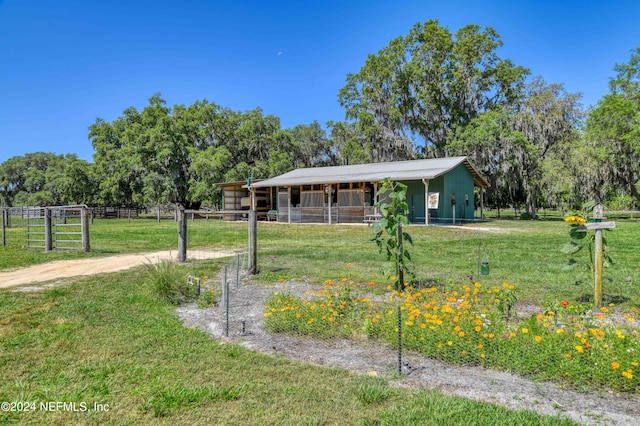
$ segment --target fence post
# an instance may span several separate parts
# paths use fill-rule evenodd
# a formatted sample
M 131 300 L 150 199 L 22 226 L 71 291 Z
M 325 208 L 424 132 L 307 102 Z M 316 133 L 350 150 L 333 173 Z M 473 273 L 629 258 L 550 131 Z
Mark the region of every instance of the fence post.
M 397 274 L 400 285 L 399 286 L 399 290 L 404 290 L 405 286 L 404 275 L 404 258 L 403 243 L 403 239 L 402 224 L 398 224 L 397 229 L 397 237 L 399 257 L 398 260 L 398 274 Z
M 398 305 L 397 309 L 398 321 L 398 371 L 398 375 L 402 375 L 402 325 L 401 306 Z
M 52 219 L 51 214 L 52 210 L 46 206 L 44 209 L 44 239 L 45 251 L 48 252 L 53 249 L 52 232 Z
M 229 289 L 227 277 L 227 267 L 225 264 L 224 269 L 224 278 L 223 287 L 224 295 L 225 315 L 225 337 L 229 337 Z
M 249 210 L 249 223 L 248 227 L 249 231 L 249 261 L 248 272 L 251 276 L 257 274 L 257 214 L 256 210 Z
M 240 256 L 238 253 L 236 256 L 236 289 L 240 288 L 239 287 L 240 271 Z
M 6 209 L 2 209 L 2 246 L 5 247 L 6 247 L 6 226 L 7 226 L 6 222 L 7 222 L 6 218 L 7 214 L 7 210 Z
M 90 246 L 89 223 L 89 217 L 90 211 L 86 206 L 81 209 L 81 228 L 82 246 L 82 250 L 86 253 L 90 253 Z
M 184 206 L 180 205 L 177 212 L 178 214 L 178 263 L 185 263 L 187 258 L 187 224 Z

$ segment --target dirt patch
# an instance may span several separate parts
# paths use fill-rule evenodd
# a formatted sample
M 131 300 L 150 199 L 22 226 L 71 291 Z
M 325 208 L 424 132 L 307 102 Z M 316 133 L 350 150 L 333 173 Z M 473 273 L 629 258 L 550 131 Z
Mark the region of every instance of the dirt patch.
M 262 321 L 265 298 L 273 292 L 284 289 L 290 293 L 300 295 L 312 288 L 309 284 L 297 282 L 286 282 L 271 286 L 247 283 L 232 290 L 229 306 L 229 337 L 225 337 L 225 310 L 218 307 L 199 309 L 194 305 L 184 306 L 177 309 L 177 315 L 186 327 L 196 327 L 224 342 L 236 343 L 249 349 L 269 355 L 275 355 L 298 361 L 322 366 L 345 369 L 355 374 L 368 374 L 385 378 L 394 386 L 406 388 L 433 388 L 447 394 L 456 395 L 483 402 L 498 404 L 513 409 L 528 409 L 547 415 L 559 415 L 587 425 L 640 425 L 640 397 L 619 394 L 607 391 L 581 392 L 564 389 L 554 383 L 534 381 L 509 373 L 479 367 L 451 366 L 410 351 L 403 353 L 402 377 L 397 375 L 397 349 L 374 341 L 356 341 L 345 339 L 317 340 L 267 332 Z
M 177 258 L 177 252 L 173 251 L 152 252 L 85 259 L 56 261 L 14 270 L 0 272 L 0 288 L 3 288 L 76 276 L 91 275 L 115 272 L 127 269 L 144 264 L 150 264 Z M 187 259 L 197 256 L 198 259 L 209 259 L 233 256 L 233 253 L 214 251 L 197 251 L 197 253 L 187 253 Z M 27 291 L 24 287 L 21 291 Z
M 486 226 L 464 225 L 465 226 L 453 225 L 436 225 L 443 228 L 462 230 L 473 231 L 485 232 L 490 233 L 503 233 L 501 234 L 516 232 L 521 232 L 521 230 L 513 228 L 490 227 Z

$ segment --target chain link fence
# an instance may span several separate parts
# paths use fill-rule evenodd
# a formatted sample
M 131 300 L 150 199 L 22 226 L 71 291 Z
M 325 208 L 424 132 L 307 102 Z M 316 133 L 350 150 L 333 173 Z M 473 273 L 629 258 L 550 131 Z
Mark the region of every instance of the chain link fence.
M 204 325 L 210 333 L 227 341 L 238 342 L 251 349 L 313 363 L 387 376 L 409 375 L 424 367 L 426 360 L 435 360 L 447 365 L 497 369 L 539 379 L 566 382 L 574 385 L 612 388 L 622 392 L 636 392 L 640 387 L 637 353 L 640 348 L 639 325 L 632 316 L 618 317 L 607 309 L 594 312 L 588 303 L 564 301 L 556 306 L 536 307 L 518 312 L 515 308 L 515 287 L 511 285 L 485 286 L 478 282 L 456 283 L 430 283 L 402 292 L 387 290 L 382 293 L 349 280 L 327 280 L 322 286 L 296 279 L 270 284 L 260 284 L 248 279 L 237 267 L 238 260 L 229 260 L 220 280 L 221 297 L 215 307 L 206 310 Z
M 475 278 L 460 272 L 450 272 L 447 279 L 419 272 L 421 278 L 403 292 L 394 291 L 386 280 L 368 281 L 364 277 L 380 276 L 379 256 L 370 240 L 370 230 L 365 226 L 346 226 L 290 225 L 268 222 L 258 222 L 258 277 L 250 279 L 246 272 L 247 262 L 242 257 L 230 258 L 215 281 L 216 304 L 199 312 L 198 325 L 225 341 L 239 342 L 251 349 L 324 365 L 353 366 L 361 371 L 392 375 L 413 373 L 424 359 L 437 360 L 443 364 L 498 369 L 536 378 L 567 382 L 573 385 L 595 385 L 627 392 L 640 390 L 640 369 L 636 358 L 640 347 L 638 312 L 615 313 L 614 307 L 594 311 L 591 301 L 586 299 L 556 300 L 552 297 L 542 305 L 516 303 L 519 289 L 494 272 L 485 276 L 476 245 L 458 255 Z M 468 248 L 468 241 L 462 241 L 453 244 Z M 343 246 L 341 239 L 353 240 Z M 426 229 L 415 234 L 426 235 Z

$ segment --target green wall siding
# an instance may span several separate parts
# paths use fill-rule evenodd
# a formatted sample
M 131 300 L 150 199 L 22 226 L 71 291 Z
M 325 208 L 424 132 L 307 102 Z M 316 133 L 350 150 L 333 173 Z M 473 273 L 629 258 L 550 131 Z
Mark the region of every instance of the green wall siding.
M 454 213 L 451 201 L 451 194 L 454 193 L 456 202 L 455 206 L 455 217 L 457 222 L 461 219 L 474 220 L 474 186 L 473 177 L 463 164 L 461 164 L 447 173 L 434 179 L 429 181 L 428 192 L 439 192 L 439 205 L 436 212 L 431 212 L 431 217 L 430 221 L 434 223 L 443 222 L 451 222 L 454 217 Z M 422 181 L 417 181 L 403 181 L 402 183 L 407 185 L 407 200 L 409 207 L 409 218 L 412 223 L 424 223 L 425 207 L 425 187 Z M 466 194 L 468 198 L 468 206 L 465 198 Z

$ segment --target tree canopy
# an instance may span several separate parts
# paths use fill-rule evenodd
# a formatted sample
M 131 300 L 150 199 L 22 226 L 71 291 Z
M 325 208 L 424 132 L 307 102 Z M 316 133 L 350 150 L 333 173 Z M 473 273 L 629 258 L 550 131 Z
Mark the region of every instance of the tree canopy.
M 517 99 L 529 72 L 526 68 L 514 65 L 510 60 L 500 58 L 495 50 L 503 44 L 495 29 L 471 25 L 465 26 L 453 34 L 434 19 L 423 23 L 416 23 L 407 36 L 395 38 L 376 55 L 370 55 L 359 72 L 347 75 L 347 85 L 339 92 L 339 101 L 346 109 L 346 118 L 357 122 L 361 131 L 377 141 L 375 154 L 381 161 L 415 157 L 412 135 L 421 137 L 420 149 L 424 155 L 440 157 L 448 155 L 447 146 L 450 136 L 457 128 L 468 124 L 481 113 L 496 109 Z
M 0 165 L 0 202 L 3 206 L 83 203 L 132 206 L 177 203 L 191 208 L 219 206 L 221 192 L 215 183 L 272 177 L 296 168 L 462 155 L 467 155 L 491 184 L 484 199 L 493 207 L 523 207 L 534 219 L 539 207 L 572 208 L 589 199 L 614 202 L 623 207 L 640 207 L 640 47 L 632 50 L 629 62 L 614 65 L 608 92 L 587 112 L 580 106 L 580 93 L 568 93 L 561 83 L 547 83 L 542 76 L 530 77 L 528 69 L 500 56 L 501 36 L 492 28 L 469 24 L 454 32 L 432 20 L 415 24 L 406 35 L 395 38 L 375 54 L 370 54 L 358 72 L 347 74 L 344 88 L 339 90 L 338 101 L 345 109 L 345 121 L 329 122 L 324 129 L 317 121 L 283 130 L 279 118 L 258 108 L 238 112 L 204 99 L 188 105 L 168 106 L 160 94 L 152 95 L 144 109 L 125 108 L 120 117 L 110 122 L 98 118 L 89 127 L 88 137 L 94 149 L 93 164 L 79 159 L 75 155 L 38 152 L 10 158 Z

